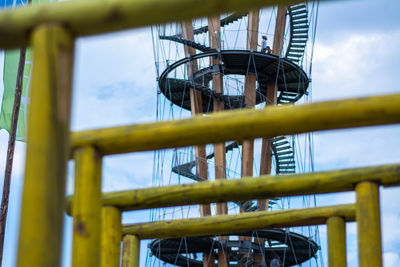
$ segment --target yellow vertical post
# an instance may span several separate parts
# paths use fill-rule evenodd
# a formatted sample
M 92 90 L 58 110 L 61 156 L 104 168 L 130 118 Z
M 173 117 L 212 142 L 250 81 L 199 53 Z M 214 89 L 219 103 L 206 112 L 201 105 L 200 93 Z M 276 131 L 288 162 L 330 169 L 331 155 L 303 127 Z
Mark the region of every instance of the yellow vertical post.
M 72 267 L 96 266 L 100 266 L 100 247 L 101 225 L 101 155 L 92 147 L 83 147 L 74 151 L 75 167 L 75 185 L 72 214 L 74 220 L 73 227 L 73 240 Z
M 366 181 L 368 182 L 362 182 L 356 185 L 356 193 L 357 197 L 356 210 L 356 216 L 358 231 L 358 241 L 359 263 L 359 267 L 382 266 L 382 254 L 381 237 L 380 218 L 379 195 L 379 186 L 375 183 Z
M 340 267 L 347 266 L 346 259 L 346 236 L 345 221 L 343 217 L 333 216 L 328 218 L 327 222 L 328 238 L 328 257 L 329 267 Z
M 74 40 L 71 34 L 64 27 L 54 24 L 37 26 L 32 32 L 31 37 L 35 63 L 33 68 L 31 88 L 31 103 L 28 124 L 28 130 L 25 177 L 21 211 L 17 267 L 54 267 L 60 265 L 60 260 L 63 230 L 63 216 L 66 166 L 69 150 L 69 142 L 70 106 Z
M 101 267 L 120 267 L 121 242 L 122 234 L 121 215 L 121 211 L 116 207 L 112 206 L 102 207 L 102 224 L 101 247 Z
M 125 235 L 123 238 L 123 250 L 122 263 L 122 267 L 139 267 L 139 258 L 140 246 L 140 242 L 139 238 L 135 235 Z

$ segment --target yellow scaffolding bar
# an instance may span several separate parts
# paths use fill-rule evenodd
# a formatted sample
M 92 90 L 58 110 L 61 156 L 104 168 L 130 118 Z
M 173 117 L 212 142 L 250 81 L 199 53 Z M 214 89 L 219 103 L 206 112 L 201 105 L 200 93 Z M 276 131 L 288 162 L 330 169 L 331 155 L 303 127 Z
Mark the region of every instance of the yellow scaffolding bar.
M 279 228 L 301 226 L 325 224 L 327 219 L 332 216 L 337 216 L 342 217 L 347 221 L 355 221 L 355 205 L 350 204 L 337 206 L 300 209 L 287 210 L 283 211 L 264 211 L 244 213 L 233 215 L 225 215 L 209 216 L 192 219 L 170 220 L 136 224 L 123 226 L 123 234 L 132 234 L 137 236 L 141 239 L 166 238 L 186 237 L 195 236 L 208 236 L 220 234 L 220 235 L 233 233 L 272 228 Z
M 271 198 L 302 195 L 351 191 L 355 189 L 355 185 L 361 182 L 368 181 L 375 181 L 383 186 L 396 186 L 400 185 L 400 164 L 382 166 L 332 171 L 308 174 L 299 174 L 283 176 L 263 176 L 256 179 L 252 178 L 229 180 L 207 181 L 200 183 L 148 188 L 115 192 L 103 193 L 102 201 L 103 205 L 112 205 L 117 207 L 123 211 L 167 207 L 194 204 L 206 204 L 216 202 L 220 202 L 246 200 L 260 198 Z M 68 197 L 67 202 L 67 211 L 70 215 L 70 211 L 72 197 Z
M 118 127 L 76 132 L 72 134 L 72 144 L 73 148 L 84 146 L 94 146 L 100 150 L 103 155 L 188 146 L 222 142 L 233 140 L 245 140 L 259 137 L 270 138 L 281 135 L 302 133 L 315 131 L 348 128 L 396 123 L 400 123 L 400 93 L 391 95 L 377 96 L 325 102 L 294 106 L 290 105 L 271 107 L 261 110 L 244 110 L 219 112 L 207 117 L 199 116 L 188 119 Z
M 47 23 L 56 23 L 65 26 L 73 32 L 76 37 L 105 33 L 132 28 L 177 21 L 182 21 L 197 17 L 216 15 L 232 11 L 247 11 L 251 9 L 282 4 L 301 2 L 301 0 L 254 0 L 250 1 L 232 0 L 165 0 L 161 1 L 157 0 L 90 0 L 88 1 L 76 1 L 62 2 L 2 11 L 0 13 L 0 48 L 10 48 L 27 45 L 29 38 L 29 34 L 33 29 L 39 25 Z

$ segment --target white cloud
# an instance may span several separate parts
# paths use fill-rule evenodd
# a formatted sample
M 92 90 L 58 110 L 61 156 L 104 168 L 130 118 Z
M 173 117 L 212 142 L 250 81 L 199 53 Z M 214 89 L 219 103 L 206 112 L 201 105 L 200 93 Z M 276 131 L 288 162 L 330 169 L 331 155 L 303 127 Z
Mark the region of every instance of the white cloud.
M 313 64 L 313 89 L 313 99 L 317 100 L 381 94 L 397 92 L 399 91 L 396 81 L 398 80 L 398 70 L 400 66 L 399 54 L 400 52 L 400 30 L 392 32 L 367 34 L 362 35 L 354 33 L 342 36 L 331 43 L 318 42 L 315 46 L 315 54 Z
M 387 267 L 391 267 L 400 266 L 400 258 L 399 253 L 391 252 L 387 252 L 383 254 L 384 266 Z

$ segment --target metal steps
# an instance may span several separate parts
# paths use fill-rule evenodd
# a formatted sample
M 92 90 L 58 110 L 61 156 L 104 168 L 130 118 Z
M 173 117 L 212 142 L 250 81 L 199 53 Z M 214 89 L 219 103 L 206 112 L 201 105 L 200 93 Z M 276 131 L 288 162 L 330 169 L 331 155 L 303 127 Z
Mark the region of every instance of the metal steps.
M 288 46 L 286 52 L 285 57 L 294 63 L 298 65 L 300 64 L 305 52 L 306 45 L 308 38 L 308 31 L 309 27 L 307 6 L 303 3 L 293 5 L 288 8 L 288 11 L 290 23 L 290 37 Z M 283 101 L 289 103 L 292 98 L 288 97 L 283 97 Z
M 236 12 L 222 19 L 221 20 L 221 27 L 223 27 L 229 25 L 229 24 L 239 20 L 240 19 L 247 15 L 246 13 L 240 13 Z M 203 27 L 196 29 L 193 31 L 194 35 L 195 35 L 208 32 L 208 26 L 203 26 Z
M 160 39 L 165 40 L 169 40 L 177 42 L 191 47 L 201 51 L 204 52 L 217 51 L 216 49 L 209 47 L 191 40 L 183 39 L 182 37 L 174 35 L 175 36 L 159 36 Z

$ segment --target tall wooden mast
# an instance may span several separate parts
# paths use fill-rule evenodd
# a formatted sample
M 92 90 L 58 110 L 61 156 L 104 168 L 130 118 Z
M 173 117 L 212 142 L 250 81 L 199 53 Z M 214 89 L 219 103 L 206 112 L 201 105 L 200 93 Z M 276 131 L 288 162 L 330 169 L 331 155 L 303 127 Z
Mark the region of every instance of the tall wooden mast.
M 248 16 L 247 39 L 246 45 L 246 49 L 249 50 L 257 51 L 258 38 L 259 16 L 259 9 L 249 11 Z M 242 143 L 242 152 L 241 177 L 252 177 L 253 175 L 254 144 L 254 140 L 253 139 L 249 140 L 244 140 Z M 244 96 L 245 108 L 254 108 L 256 103 L 256 81 L 257 75 L 254 73 L 248 73 L 245 78 Z M 251 241 L 251 237 L 240 237 L 241 240 Z M 250 256 L 247 250 L 241 252 L 246 257 Z M 248 64 L 253 64 L 252 61 L 251 54 L 250 56 Z M 239 263 L 238 266 L 241 267 L 247 265 Z M 245 211 L 241 209 L 241 213 Z
M 226 179 L 226 156 L 225 143 L 214 144 L 215 166 L 215 179 Z M 208 17 L 208 23 L 209 41 L 210 47 L 221 51 L 221 41 L 220 20 L 220 16 Z M 223 94 L 223 76 L 221 72 L 216 72 L 213 74 L 212 85 L 212 89 L 214 92 Z M 218 254 L 218 267 L 225 267 L 229 266 L 229 256 L 227 252 L 222 248 Z M 213 108 L 214 112 L 219 112 L 224 110 L 224 103 L 213 98 Z M 217 203 L 217 214 L 227 214 L 227 203 Z M 217 67 L 222 62 L 217 58 L 211 56 L 211 66 Z M 226 237 L 221 237 L 222 239 Z
M 208 171 L 206 155 L 206 145 L 201 145 L 199 146 L 195 146 L 195 154 L 197 165 L 197 175 L 201 178 L 207 180 L 208 178 Z M 202 106 L 202 100 L 200 92 L 190 88 L 190 98 L 191 110 L 192 116 L 203 113 Z M 182 22 L 182 37 L 187 40 L 194 40 L 193 26 L 192 21 Z M 189 78 L 198 71 L 198 65 L 196 59 L 187 63 L 187 74 Z M 215 266 L 213 257 L 212 255 L 204 254 L 203 257 L 203 266 L 208 266 L 212 267 Z M 200 216 L 211 216 L 210 204 L 200 205 Z M 195 49 L 189 46 L 185 45 L 185 57 L 194 56 L 196 53 Z
M 253 10 L 249 12 L 248 17 L 247 42 L 246 49 L 249 50 L 257 51 L 258 32 L 259 18 L 259 10 Z M 244 140 L 242 146 L 242 166 L 241 173 L 242 177 L 253 176 L 253 162 L 254 148 L 254 144 L 253 140 Z M 245 104 L 246 108 L 254 108 L 256 101 L 256 74 L 252 73 L 248 73 L 245 78 L 245 86 L 244 90 L 245 100 Z M 252 61 L 250 57 L 249 63 L 250 65 Z
M 281 55 L 283 47 L 283 42 L 286 20 L 286 14 L 287 6 L 278 6 L 275 28 L 274 33 L 274 39 L 273 43 L 272 54 L 279 56 Z M 271 161 L 272 151 L 271 146 L 267 139 L 262 139 L 261 155 L 260 172 L 260 176 L 262 175 L 271 174 Z M 266 107 L 273 105 L 277 105 L 277 88 L 274 83 L 267 86 Z M 258 210 L 268 210 L 268 199 L 259 199 L 258 202 Z M 265 258 L 261 255 L 255 257 L 256 263 L 260 265 L 266 265 Z M 262 248 L 265 246 L 265 240 L 260 238 L 261 239 L 256 240 Z
M 285 28 L 286 20 L 286 14 L 287 6 L 278 6 L 275 29 L 274 34 L 274 38 L 272 52 L 274 55 L 279 56 L 281 55 L 283 47 L 283 40 Z M 261 156 L 260 171 L 260 175 L 270 174 L 271 170 L 271 156 L 272 154 L 271 147 L 267 139 L 263 139 L 262 142 Z M 271 105 L 277 105 L 277 88 L 274 83 L 267 86 L 266 104 L 266 108 Z M 260 210 L 264 210 L 268 209 L 268 200 L 259 200 L 258 205 Z

